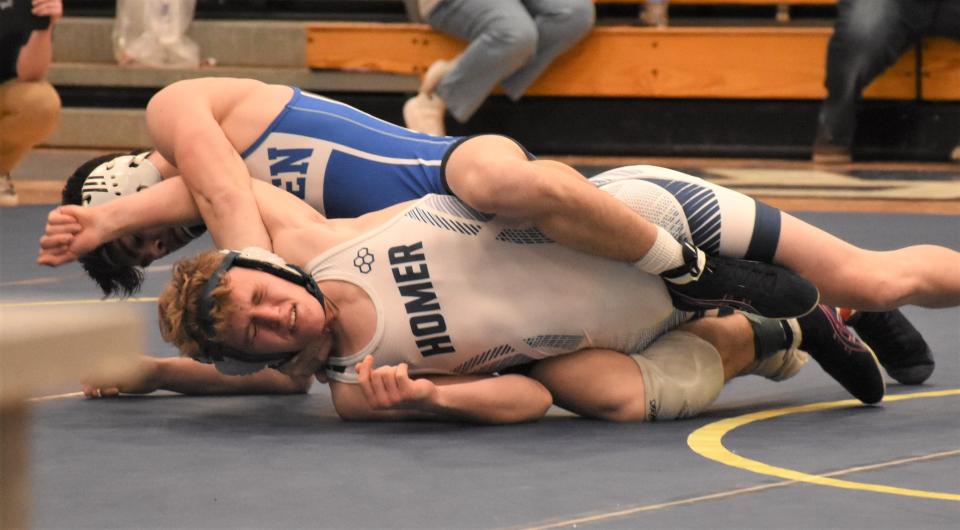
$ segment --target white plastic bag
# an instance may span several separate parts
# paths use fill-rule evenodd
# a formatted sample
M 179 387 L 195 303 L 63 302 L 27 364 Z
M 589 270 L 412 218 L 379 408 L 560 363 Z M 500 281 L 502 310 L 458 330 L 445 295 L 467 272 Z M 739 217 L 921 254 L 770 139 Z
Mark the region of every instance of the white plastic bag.
M 195 12 L 196 0 L 117 0 L 116 18 L 113 33 L 113 44 L 115 57 L 120 64 L 125 65 L 135 64 L 156 67 L 197 67 L 199 63 L 199 46 L 185 34 Z

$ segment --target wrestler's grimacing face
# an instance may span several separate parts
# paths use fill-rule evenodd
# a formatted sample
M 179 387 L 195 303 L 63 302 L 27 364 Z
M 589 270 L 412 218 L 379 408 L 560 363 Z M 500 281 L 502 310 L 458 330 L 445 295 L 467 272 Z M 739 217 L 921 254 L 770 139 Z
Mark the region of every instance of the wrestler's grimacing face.
M 229 298 L 232 309 L 226 317 L 227 325 L 223 343 L 232 348 L 249 353 L 276 353 L 302 350 L 322 337 L 326 323 L 326 314 L 319 301 L 304 288 L 268 273 L 256 270 L 234 267 L 223 277 L 230 287 Z

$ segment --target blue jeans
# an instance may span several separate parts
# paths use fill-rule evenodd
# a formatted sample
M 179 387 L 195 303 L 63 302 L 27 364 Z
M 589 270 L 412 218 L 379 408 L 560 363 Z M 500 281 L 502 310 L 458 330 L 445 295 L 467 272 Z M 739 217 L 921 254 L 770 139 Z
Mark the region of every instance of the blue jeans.
M 856 108 L 864 88 L 897 60 L 907 48 L 925 36 L 944 36 L 960 39 L 960 0 L 839 0 L 837 21 L 828 46 L 826 84 L 828 96 L 820 108 L 816 143 L 851 146 L 856 126 Z
M 443 0 L 427 15 L 427 22 L 436 30 L 469 42 L 458 63 L 440 82 L 436 91 L 445 102 L 449 111 L 458 121 L 463 122 L 471 117 L 499 82 L 510 99 L 518 100 L 542 72 L 561 54 L 587 35 L 594 23 L 594 7 L 591 0 Z

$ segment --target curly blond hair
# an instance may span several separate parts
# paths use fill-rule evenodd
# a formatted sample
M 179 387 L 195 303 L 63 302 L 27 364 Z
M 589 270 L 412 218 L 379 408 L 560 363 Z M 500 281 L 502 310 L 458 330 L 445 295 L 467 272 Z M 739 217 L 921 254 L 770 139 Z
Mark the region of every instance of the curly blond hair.
M 220 284 L 212 292 L 213 303 L 210 316 L 213 323 L 213 334 L 206 333 L 201 325 L 199 312 L 200 298 L 207 282 L 219 267 L 225 256 L 217 251 L 208 251 L 191 258 L 183 259 L 174 264 L 171 281 L 164 290 L 159 299 L 158 307 L 160 331 L 164 340 L 176 346 L 184 356 L 195 357 L 201 352 L 203 343 L 207 341 L 219 342 L 223 337 L 226 326 L 226 318 L 234 308 L 229 300 L 230 287 L 228 278 L 224 277 Z

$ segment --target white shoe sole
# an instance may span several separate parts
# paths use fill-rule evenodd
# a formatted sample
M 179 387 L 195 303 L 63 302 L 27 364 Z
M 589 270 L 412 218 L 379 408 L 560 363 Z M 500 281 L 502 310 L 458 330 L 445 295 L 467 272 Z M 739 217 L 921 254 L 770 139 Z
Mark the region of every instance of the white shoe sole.
M 439 83 L 447 73 L 453 69 L 457 61 L 455 60 L 438 60 L 431 64 L 423 76 L 419 90 L 420 94 L 433 94 Z

